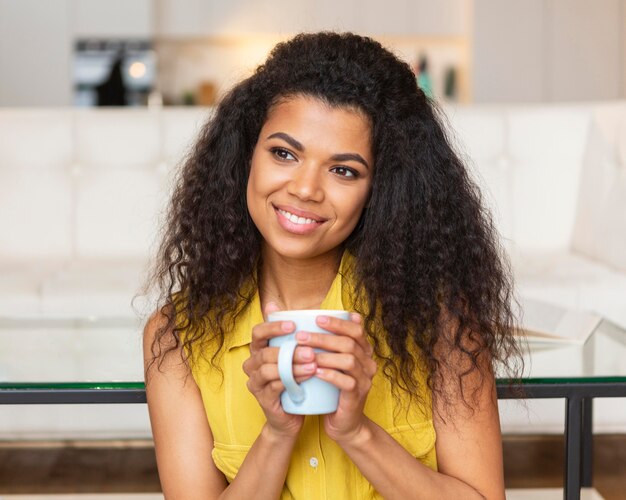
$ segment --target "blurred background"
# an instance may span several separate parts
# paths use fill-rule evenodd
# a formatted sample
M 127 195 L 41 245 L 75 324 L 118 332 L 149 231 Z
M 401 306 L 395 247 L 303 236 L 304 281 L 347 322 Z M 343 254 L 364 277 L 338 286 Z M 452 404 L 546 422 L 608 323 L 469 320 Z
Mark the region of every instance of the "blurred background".
M 302 31 L 339 30 L 372 36 L 412 66 L 419 86 L 446 112 L 452 139 L 480 187 L 511 260 L 519 297 L 539 302 L 553 331 L 567 313 L 590 314 L 611 322 L 610 334 L 597 333 L 584 346 L 571 340 L 535 349 L 527 366 L 536 377 L 612 377 L 626 383 L 626 0 L 0 0 L 0 391 L 21 384 L 56 389 L 67 383 L 95 387 L 101 383 L 142 385 L 141 332 L 144 318 L 131 303 L 144 280 L 176 173 L 201 126 L 210 117 L 215 103 L 234 83 L 249 75 L 276 43 Z M 160 491 L 147 411 L 142 405 L 5 405 L 0 407 L 0 493 L 103 492 Z M 562 487 L 564 404 L 557 399 L 515 403 L 500 400 L 507 488 Z M 621 499 L 626 488 L 626 400 L 607 399 L 594 402 L 594 474 L 603 497 Z M 565 337 L 578 326 L 569 321 Z
M 194 104 L 209 105 L 230 85 L 246 75 L 264 59 L 273 44 L 297 32 L 330 29 L 349 30 L 373 36 L 394 50 L 418 71 L 421 61 L 436 96 L 465 103 L 508 102 L 543 102 L 616 99 L 626 97 L 626 15 L 623 0 L 531 0 L 522 2 L 491 0 L 342 0 L 230 0 L 0 0 L 0 106 L 92 106 L 97 104 L 97 87 L 106 81 L 115 62 L 120 60 L 125 102 L 133 107 L 161 100 L 166 105 Z

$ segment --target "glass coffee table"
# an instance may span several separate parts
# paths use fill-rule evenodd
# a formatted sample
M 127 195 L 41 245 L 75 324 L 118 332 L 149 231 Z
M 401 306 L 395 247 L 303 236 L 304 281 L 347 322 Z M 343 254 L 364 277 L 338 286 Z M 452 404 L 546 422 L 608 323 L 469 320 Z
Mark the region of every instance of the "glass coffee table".
M 626 329 L 603 318 L 584 344 L 550 343 L 529 341 L 524 352 L 525 373 L 519 382 L 525 397 L 531 399 L 544 399 L 565 398 L 565 449 L 564 498 L 579 500 L 581 487 L 592 487 L 593 423 L 593 398 L 626 397 Z M 517 387 L 511 386 L 509 380 L 498 378 L 498 398 L 503 399 L 520 398 Z
M 142 360 L 142 321 L 131 318 L 107 318 L 88 317 L 84 318 L 48 318 L 42 319 L 0 318 L 0 403 L 11 404 L 129 403 L 145 403 Z
M 109 403 L 145 403 L 142 361 L 142 321 L 127 318 L 40 319 L 0 318 L 0 404 L 86 404 Z M 520 382 L 525 398 L 565 398 L 565 448 L 564 499 L 579 499 L 581 486 L 591 486 L 592 428 L 593 398 L 626 397 L 626 330 L 606 320 L 602 320 L 583 345 L 529 343 L 525 352 L 526 372 Z M 520 398 L 520 393 L 505 379 L 498 379 L 498 397 L 502 399 Z

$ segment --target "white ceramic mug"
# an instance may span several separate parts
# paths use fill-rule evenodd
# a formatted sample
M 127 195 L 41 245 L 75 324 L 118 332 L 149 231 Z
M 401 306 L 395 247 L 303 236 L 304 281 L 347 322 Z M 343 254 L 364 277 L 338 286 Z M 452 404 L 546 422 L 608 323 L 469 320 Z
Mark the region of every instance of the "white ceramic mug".
M 298 385 L 293 375 L 293 355 L 298 344 L 295 336 L 296 332 L 303 331 L 333 335 L 316 324 L 316 318 L 321 315 L 339 318 L 345 320 L 350 320 L 349 311 L 337 310 L 292 310 L 290 311 L 279 311 L 268 314 L 268 321 L 272 322 L 281 321 L 292 321 L 295 325 L 294 333 L 272 338 L 269 342 L 270 347 L 280 347 L 278 363 L 279 375 L 286 389 L 281 395 L 281 404 L 285 412 L 291 414 L 314 415 L 332 413 L 337 410 L 340 392 L 338 388 L 333 385 L 314 376 Z M 324 352 L 320 349 L 314 349 L 315 352 Z

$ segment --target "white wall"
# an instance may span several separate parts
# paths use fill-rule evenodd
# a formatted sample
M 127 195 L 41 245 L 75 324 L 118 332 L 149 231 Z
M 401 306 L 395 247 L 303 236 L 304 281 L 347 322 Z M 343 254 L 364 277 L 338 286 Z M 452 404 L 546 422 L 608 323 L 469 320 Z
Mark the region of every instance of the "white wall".
M 544 97 L 543 67 L 545 66 L 543 48 L 545 44 L 545 29 L 544 0 L 475 0 L 472 51 L 472 81 L 473 101 L 478 102 L 540 102 Z
M 626 76 L 626 0 L 524 0 L 475 0 L 472 49 L 472 85 L 474 102 L 542 102 L 620 99 L 626 97 L 626 85 L 623 81 Z
M 625 63 L 621 39 L 624 35 L 623 18 L 620 11 L 625 8 L 626 4 L 623 0 L 596 0 L 592 2 L 585 0 L 551 0 L 549 13 L 551 29 L 547 33 L 548 60 L 547 75 L 547 100 L 606 100 L 619 98 L 622 90 L 620 79 Z
M 622 61 L 626 60 L 626 2 L 624 2 L 621 7 L 621 39 L 622 37 L 621 53 L 620 57 Z M 622 73 L 621 77 L 622 89 L 622 96 L 626 96 L 626 62 L 622 64 Z

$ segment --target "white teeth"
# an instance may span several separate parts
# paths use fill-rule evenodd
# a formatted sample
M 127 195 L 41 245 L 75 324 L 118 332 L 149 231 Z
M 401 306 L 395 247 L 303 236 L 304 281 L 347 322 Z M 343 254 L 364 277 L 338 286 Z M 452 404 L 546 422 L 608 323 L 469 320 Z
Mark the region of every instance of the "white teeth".
M 280 209 L 278 209 L 279 212 L 293 223 L 298 224 L 310 224 L 314 222 L 317 222 L 312 219 L 301 217 L 299 217 L 284 210 Z

